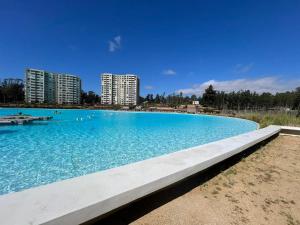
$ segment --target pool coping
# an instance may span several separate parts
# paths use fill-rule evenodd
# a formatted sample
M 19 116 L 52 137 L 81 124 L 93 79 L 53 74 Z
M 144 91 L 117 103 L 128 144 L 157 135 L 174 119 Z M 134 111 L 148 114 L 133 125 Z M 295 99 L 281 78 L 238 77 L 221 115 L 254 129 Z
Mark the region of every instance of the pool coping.
M 8 225 L 31 224 L 79 224 L 93 219 L 161 189 L 179 181 L 199 172 L 249 148 L 272 136 L 280 133 L 282 127 L 273 125 L 268 127 L 225 139 L 149 159 L 99 172 L 52 183 L 18 192 L 6 194 L 0 196 L 0 213 L 1 223 Z
M 281 126 L 281 134 L 286 135 L 296 135 L 296 136 L 300 135 L 300 127 L 285 126 Z

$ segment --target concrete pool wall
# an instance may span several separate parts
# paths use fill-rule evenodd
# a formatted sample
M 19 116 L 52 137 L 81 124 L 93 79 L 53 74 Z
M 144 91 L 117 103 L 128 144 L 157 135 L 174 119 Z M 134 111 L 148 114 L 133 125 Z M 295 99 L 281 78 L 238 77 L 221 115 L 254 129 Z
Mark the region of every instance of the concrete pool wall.
M 0 196 L 0 212 L 1 224 L 13 225 L 28 224 L 79 224 L 93 219 L 148 195 L 206 169 L 263 141 L 275 135 L 279 134 L 281 130 L 281 126 L 270 126 L 265 128 L 257 130 L 244 134 L 184 150 L 138 162 L 115 168 L 54 183 Z

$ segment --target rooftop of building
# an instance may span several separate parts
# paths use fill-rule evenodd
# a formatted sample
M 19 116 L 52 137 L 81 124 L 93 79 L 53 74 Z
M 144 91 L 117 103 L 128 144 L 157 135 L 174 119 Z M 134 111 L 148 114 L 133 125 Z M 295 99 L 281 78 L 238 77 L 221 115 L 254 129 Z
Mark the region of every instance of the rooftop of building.
M 122 76 L 137 77 L 138 79 L 138 75 L 132 74 L 127 73 L 129 74 L 121 74 L 107 73 L 101 73 L 101 76 L 109 75 L 110 76 L 118 76 L 122 77 Z
M 28 68 L 27 67 L 26 72 L 29 71 L 35 71 L 39 72 L 52 74 L 54 75 L 65 76 L 79 78 L 79 79 L 81 78 L 77 75 L 70 74 L 68 73 L 54 72 L 43 70 L 31 68 Z

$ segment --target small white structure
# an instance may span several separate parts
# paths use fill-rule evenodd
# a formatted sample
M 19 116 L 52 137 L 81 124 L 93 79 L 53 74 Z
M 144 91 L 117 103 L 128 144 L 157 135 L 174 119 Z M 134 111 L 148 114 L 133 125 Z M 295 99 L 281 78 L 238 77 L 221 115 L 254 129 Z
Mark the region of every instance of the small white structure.
M 192 104 L 195 105 L 199 105 L 199 101 L 193 101 Z
M 124 106 L 123 105 L 122 110 L 129 110 L 131 108 L 128 106 Z

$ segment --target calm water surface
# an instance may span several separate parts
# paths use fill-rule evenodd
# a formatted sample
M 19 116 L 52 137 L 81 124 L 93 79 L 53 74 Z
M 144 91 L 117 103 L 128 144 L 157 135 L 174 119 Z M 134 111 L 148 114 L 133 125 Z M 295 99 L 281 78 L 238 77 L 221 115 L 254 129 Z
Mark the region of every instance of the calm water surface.
M 141 113 L 87 110 L 57 110 L 62 114 L 55 114 L 53 109 L 0 109 L 0 116 L 21 113 L 36 116 L 54 116 L 53 120 L 36 122 L 31 125 L 7 126 L 0 126 L 0 194 L 18 191 L 32 187 L 41 185 L 106 169 L 138 161 L 206 143 L 226 138 L 251 131 L 256 129 L 257 124 L 253 122 L 239 119 L 209 116 L 178 114 L 150 113 Z

